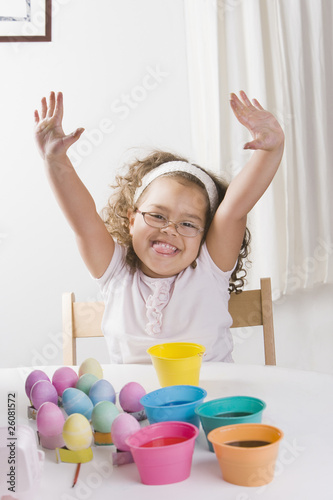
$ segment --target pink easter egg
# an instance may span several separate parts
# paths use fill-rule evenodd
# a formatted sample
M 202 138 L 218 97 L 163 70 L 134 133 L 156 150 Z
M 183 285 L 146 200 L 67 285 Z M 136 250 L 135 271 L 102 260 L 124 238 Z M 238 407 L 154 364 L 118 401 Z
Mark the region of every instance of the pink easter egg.
M 45 402 L 39 407 L 36 418 L 37 428 L 40 434 L 47 436 L 54 436 L 58 435 L 62 433 L 63 427 L 65 422 L 65 418 L 61 410 L 57 405 L 52 402 Z
M 69 367 L 64 366 L 57 369 L 54 373 L 52 379 L 52 383 L 56 389 L 61 398 L 64 390 L 70 387 L 74 388 L 75 387 L 79 377 L 73 369 Z
M 41 405 L 46 402 L 52 402 L 57 405 L 58 401 L 58 394 L 56 389 L 51 382 L 44 380 L 37 381 L 32 387 L 30 394 L 30 399 L 34 407 L 37 411 Z
M 142 411 L 144 408 L 140 401 L 141 397 L 143 397 L 146 393 L 145 389 L 137 382 L 130 382 L 125 385 L 121 390 L 119 394 L 119 402 L 123 410 L 130 413 Z
M 44 371 L 36 369 L 37 370 L 32 371 L 28 376 L 25 383 L 25 391 L 28 398 L 30 399 L 30 394 L 32 386 L 38 381 L 43 380 L 51 381 Z
M 140 429 L 141 427 L 138 421 L 131 415 L 127 413 L 120 413 L 113 421 L 111 427 L 111 432 L 112 440 L 117 449 L 121 451 L 130 451 L 129 446 L 124 442 L 128 437 Z

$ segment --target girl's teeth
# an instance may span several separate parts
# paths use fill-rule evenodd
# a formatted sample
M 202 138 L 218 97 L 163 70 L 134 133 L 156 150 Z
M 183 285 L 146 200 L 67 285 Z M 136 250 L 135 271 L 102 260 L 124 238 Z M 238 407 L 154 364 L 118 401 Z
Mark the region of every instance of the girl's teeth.
M 171 245 L 164 243 L 160 242 L 156 242 L 153 244 L 153 248 L 160 253 L 169 254 L 174 253 L 177 249 L 177 248 Z

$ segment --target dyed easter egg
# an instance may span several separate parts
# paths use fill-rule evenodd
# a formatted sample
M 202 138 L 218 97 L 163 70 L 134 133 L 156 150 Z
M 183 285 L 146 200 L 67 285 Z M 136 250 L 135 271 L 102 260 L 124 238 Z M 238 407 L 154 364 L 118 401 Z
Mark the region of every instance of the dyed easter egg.
M 67 418 L 64 424 L 62 434 L 65 443 L 68 449 L 75 451 L 82 450 L 90 447 L 92 442 L 92 430 L 89 421 L 82 414 L 74 413 Z
M 92 412 L 91 421 L 94 430 L 103 433 L 111 433 L 111 426 L 114 420 L 119 414 L 119 410 L 113 402 L 107 401 L 102 401 L 97 403 Z
M 131 415 L 127 413 L 120 413 L 114 420 L 111 427 L 111 432 L 112 440 L 117 449 L 121 451 L 130 451 L 129 446 L 125 442 L 126 439 L 141 428 L 139 422 Z
M 94 383 L 91 387 L 89 392 L 89 396 L 95 406 L 99 401 L 110 401 L 114 404 L 116 400 L 116 396 L 115 391 L 111 383 L 104 379 L 100 379 Z
M 30 399 L 34 408 L 38 410 L 41 405 L 46 402 L 51 402 L 57 405 L 58 403 L 58 394 L 56 389 L 50 381 L 44 380 L 37 381 L 32 387 L 30 394 Z
M 85 373 L 79 378 L 77 383 L 76 384 L 76 388 L 82 391 L 88 395 L 91 387 L 98 379 L 95 375 L 89 373 Z
M 38 381 L 43 380 L 44 380 L 51 382 L 49 378 L 44 371 L 40 370 L 33 370 L 28 376 L 25 383 L 25 391 L 28 398 L 30 399 L 30 394 L 32 386 Z
M 61 434 L 62 432 L 65 421 L 65 418 L 61 410 L 58 406 L 51 402 L 45 402 L 39 407 L 36 418 L 37 428 L 40 433 L 45 436 L 55 436 Z
M 101 366 L 97 360 L 93 358 L 87 358 L 87 359 L 83 361 L 79 368 L 79 377 L 85 373 L 89 373 L 95 375 L 98 379 L 102 379 L 103 377 L 103 371 Z
M 121 390 L 119 394 L 119 403 L 124 411 L 131 413 L 142 411 L 144 408 L 140 401 L 141 397 L 143 397 L 146 393 L 145 389 L 137 382 L 130 382 L 124 386 Z
M 66 366 L 64 366 L 57 369 L 54 373 L 52 379 L 52 383 L 56 388 L 59 396 L 61 397 L 65 389 L 71 387 L 75 387 L 79 377 L 73 369 Z
M 76 388 L 68 388 L 64 390 L 62 397 L 62 402 L 65 412 L 69 415 L 76 413 L 81 414 L 89 420 L 90 420 L 93 408 L 93 404 L 90 398 L 82 391 Z

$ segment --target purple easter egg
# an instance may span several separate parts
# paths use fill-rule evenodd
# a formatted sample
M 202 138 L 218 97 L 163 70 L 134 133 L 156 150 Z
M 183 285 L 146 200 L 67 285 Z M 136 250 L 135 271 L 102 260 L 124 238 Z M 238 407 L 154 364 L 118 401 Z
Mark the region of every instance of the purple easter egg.
M 130 382 L 125 385 L 121 390 L 119 394 L 119 402 L 123 410 L 130 413 L 142 411 L 144 408 L 140 401 L 141 397 L 147 394 L 145 390 L 138 382 Z
M 37 411 L 41 405 L 46 402 L 51 402 L 57 405 L 58 401 L 58 394 L 56 389 L 50 381 L 42 380 L 38 381 L 32 386 L 30 394 L 30 399 L 34 407 Z
M 37 370 L 32 371 L 28 376 L 25 383 L 25 391 L 28 398 L 30 399 L 30 394 L 32 386 L 38 381 L 42 380 L 46 380 L 50 382 L 50 380 L 46 373 L 41 370 L 35 369 Z

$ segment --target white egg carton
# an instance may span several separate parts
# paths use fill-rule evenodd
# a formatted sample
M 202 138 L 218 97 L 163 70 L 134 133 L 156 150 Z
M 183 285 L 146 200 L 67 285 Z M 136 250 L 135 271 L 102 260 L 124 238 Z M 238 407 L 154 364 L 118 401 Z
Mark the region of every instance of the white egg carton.
M 34 500 L 36 496 L 36 492 L 39 488 L 45 456 L 44 452 L 38 449 L 34 431 L 30 427 L 23 425 L 16 426 L 16 431 L 14 436 L 10 436 L 7 427 L 0 427 L 0 496 L 1 500 Z

